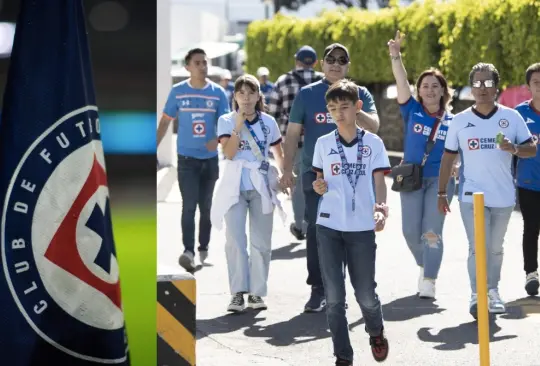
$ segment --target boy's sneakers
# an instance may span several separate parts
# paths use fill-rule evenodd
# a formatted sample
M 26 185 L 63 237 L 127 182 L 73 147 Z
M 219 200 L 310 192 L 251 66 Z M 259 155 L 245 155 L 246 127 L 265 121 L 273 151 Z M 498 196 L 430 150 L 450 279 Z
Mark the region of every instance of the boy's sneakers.
M 539 276 L 537 271 L 533 272 L 526 275 L 526 280 L 525 289 L 528 295 L 533 296 L 538 295 L 539 291 L 540 284 L 539 280 Z
M 227 309 L 230 312 L 236 312 L 234 313 L 242 312 L 245 308 L 245 304 L 244 297 L 242 293 L 236 293 L 236 294 L 232 296 L 230 303 Z
M 326 301 L 324 293 L 324 288 L 320 287 L 316 287 L 312 287 L 311 295 L 309 300 L 306 304 L 304 310 L 305 313 L 321 312 L 325 309 L 326 305 Z
M 267 309 L 267 305 L 265 304 L 263 300 L 260 296 L 250 295 L 248 297 L 248 307 L 249 307 L 255 310 L 265 310 Z
M 377 362 L 385 361 L 388 355 L 389 349 L 389 345 L 387 340 L 384 335 L 384 329 L 379 336 L 370 336 L 370 344 L 373 357 Z
M 335 365 L 338 366 L 353 366 L 353 363 L 350 361 L 343 359 L 342 359 L 338 357 L 336 360 Z
M 207 264 L 208 254 L 208 250 L 200 250 L 199 253 L 199 259 L 202 265 Z

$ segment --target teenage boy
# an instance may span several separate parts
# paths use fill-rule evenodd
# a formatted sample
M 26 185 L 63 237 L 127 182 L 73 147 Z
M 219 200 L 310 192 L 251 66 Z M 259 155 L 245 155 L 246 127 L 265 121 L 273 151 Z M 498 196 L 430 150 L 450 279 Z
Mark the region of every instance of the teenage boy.
M 345 308 L 345 280 L 342 272 L 346 262 L 351 282 L 366 325 L 365 330 L 369 334 L 372 353 L 375 360 L 381 362 L 387 358 L 389 347 L 384 332 L 381 304 L 376 292 L 375 271 L 376 248 L 375 231 L 383 230 L 387 214 L 386 199 L 387 191 L 384 174 L 390 170 L 390 164 L 384 144 L 378 136 L 356 126 L 356 116 L 362 106 L 357 85 L 347 80 L 341 80 L 330 86 L 325 96 L 328 111 L 337 125 L 337 129 L 319 138 L 315 145 L 312 168 L 318 174 L 312 188 L 321 196 L 316 223 L 319 259 L 327 306 L 326 312 L 336 358 L 336 365 L 344 366 L 353 365 L 353 350 L 351 346 Z

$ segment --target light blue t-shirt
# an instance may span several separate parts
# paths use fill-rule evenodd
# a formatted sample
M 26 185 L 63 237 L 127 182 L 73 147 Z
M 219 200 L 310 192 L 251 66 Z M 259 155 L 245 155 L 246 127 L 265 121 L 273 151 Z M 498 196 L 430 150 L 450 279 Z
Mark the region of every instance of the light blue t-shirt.
M 270 147 L 281 143 L 281 134 L 277 123 L 273 117 L 265 113 L 261 113 L 251 121 L 246 121 L 251 127 L 257 138 L 265 147 L 262 153 L 266 160 L 268 159 L 268 154 Z M 250 133 L 248 129 L 243 128 L 240 132 L 240 146 L 233 160 L 245 160 L 251 162 L 256 161 L 257 159 L 251 149 L 248 138 Z M 218 133 L 219 139 L 226 137 L 231 137 L 231 135 L 236 123 L 236 112 L 231 112 L 220 117 L 218 123 Z M 240 187 L 241 191 L 253 190 L 254 188 L 250 178 L 250 169 L 244 168 L 242 172 L 241 183 Z
M 200 89 L 196 89 L 190 86 L 189 79 L 174 85 L 170 93 L 163 112 L 167 116 L 174 119 L 178 116 L 177 147 L 177 154 L 185 156 L 200 159 L 206 159 L 214 157 L 218 155 L 217 151 L 208 151 L 205 144 L 217 137 L 216 130 L 217 121 L 220 116 L 230 111 L 227 97 L 224 89 L 219 85 L 209 80 L 204 88 Z

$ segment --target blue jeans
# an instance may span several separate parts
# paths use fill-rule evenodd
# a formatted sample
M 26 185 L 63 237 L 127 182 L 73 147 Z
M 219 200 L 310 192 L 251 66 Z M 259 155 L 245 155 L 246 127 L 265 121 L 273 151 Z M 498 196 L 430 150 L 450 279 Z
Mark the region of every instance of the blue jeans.
M 511 207 L 497 208 L 484 207 L 485 227 L 486 256 L 487 276 L 487 280 L 488 290 L 494 289 L 498 289 L 503 259 L 503 247 L 504 239 L 514 206 Z M 468 203 L 460 202 L 460 209 L 461 215 L 469 243 L 468 270 L 470 279 L 471 291 L 476 294 L 476 269 L 475 246 L 474 217 L 474 207 L 472 203 Z
M 316 178 L 316 173 L 309 171 L 302 174 L 302 182 L 305 201 L 305 215 L 304 217 L 307 223 L 306 242 L 306 247 L 307 267 L 308 273 L 307 284 L 316 287 L 323 287 L 323 282 L 321 277 L 318 250 L 317 247 L 317 233 L 316 224 L 319 201 L 321 196 L 314 191 L 312 184 Z
M 318 249 L 327 305 L 326 311 L 328 324 L 332 337 L 335 357 L 353 361 L 353 350 L 351 346 L 345 308 L 346 295 L 343 268 L 347 264 L 350 280 L 364 319 L 366 332 L 371 336 L 379 336 L 383 328 L 383 317 L 381 304 L 375 289 L 377 285 L 375 280 L 376 245 L 374 231 L 352 232 L 340 232 L 317 224 Z
M 219 176 L 219 170 L 218 157 L 207 159 L 199 159 L 178 155 L 178 182 L 182 199 L 182 212 L 181 225 L 184 249 L 194 254 L 195 238 L 195 214 L 198 205 L 200 214 L 199 227 L 199 251 L 204 250 L 208 250 L 208 245 L 210 240 L 211 226 L 210 214 L 215 184 Z
M 438 211 L 438 177 L 429 177 L 423 179 L 423 185 L 422 189 L 412 192 L 400 192 L 401 199 L 402 231 L 408 246 L 416 261 L 417 265 L 424 268 L 424 278 L 437 279 L 438 274 L 442 260 L 443 252 L 443 241 L 442 236 L 445 216 Z M 455 179 L 451 178 L 447 187 L 448 201 L 451 202 L 455 191 Z

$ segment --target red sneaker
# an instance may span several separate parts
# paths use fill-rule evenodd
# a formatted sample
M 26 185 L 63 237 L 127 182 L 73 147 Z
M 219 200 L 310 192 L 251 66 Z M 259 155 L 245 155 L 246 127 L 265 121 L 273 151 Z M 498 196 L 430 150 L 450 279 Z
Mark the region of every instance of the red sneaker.
M 370 336 L 370 343 L 372 354 L 374 358 L 377 362 L 381 362 L 386 360 L 389 350 L 389 345 L 387 340 L 384 335 L 384 331 L 381 331 L 381 334 L 378 336 Z

